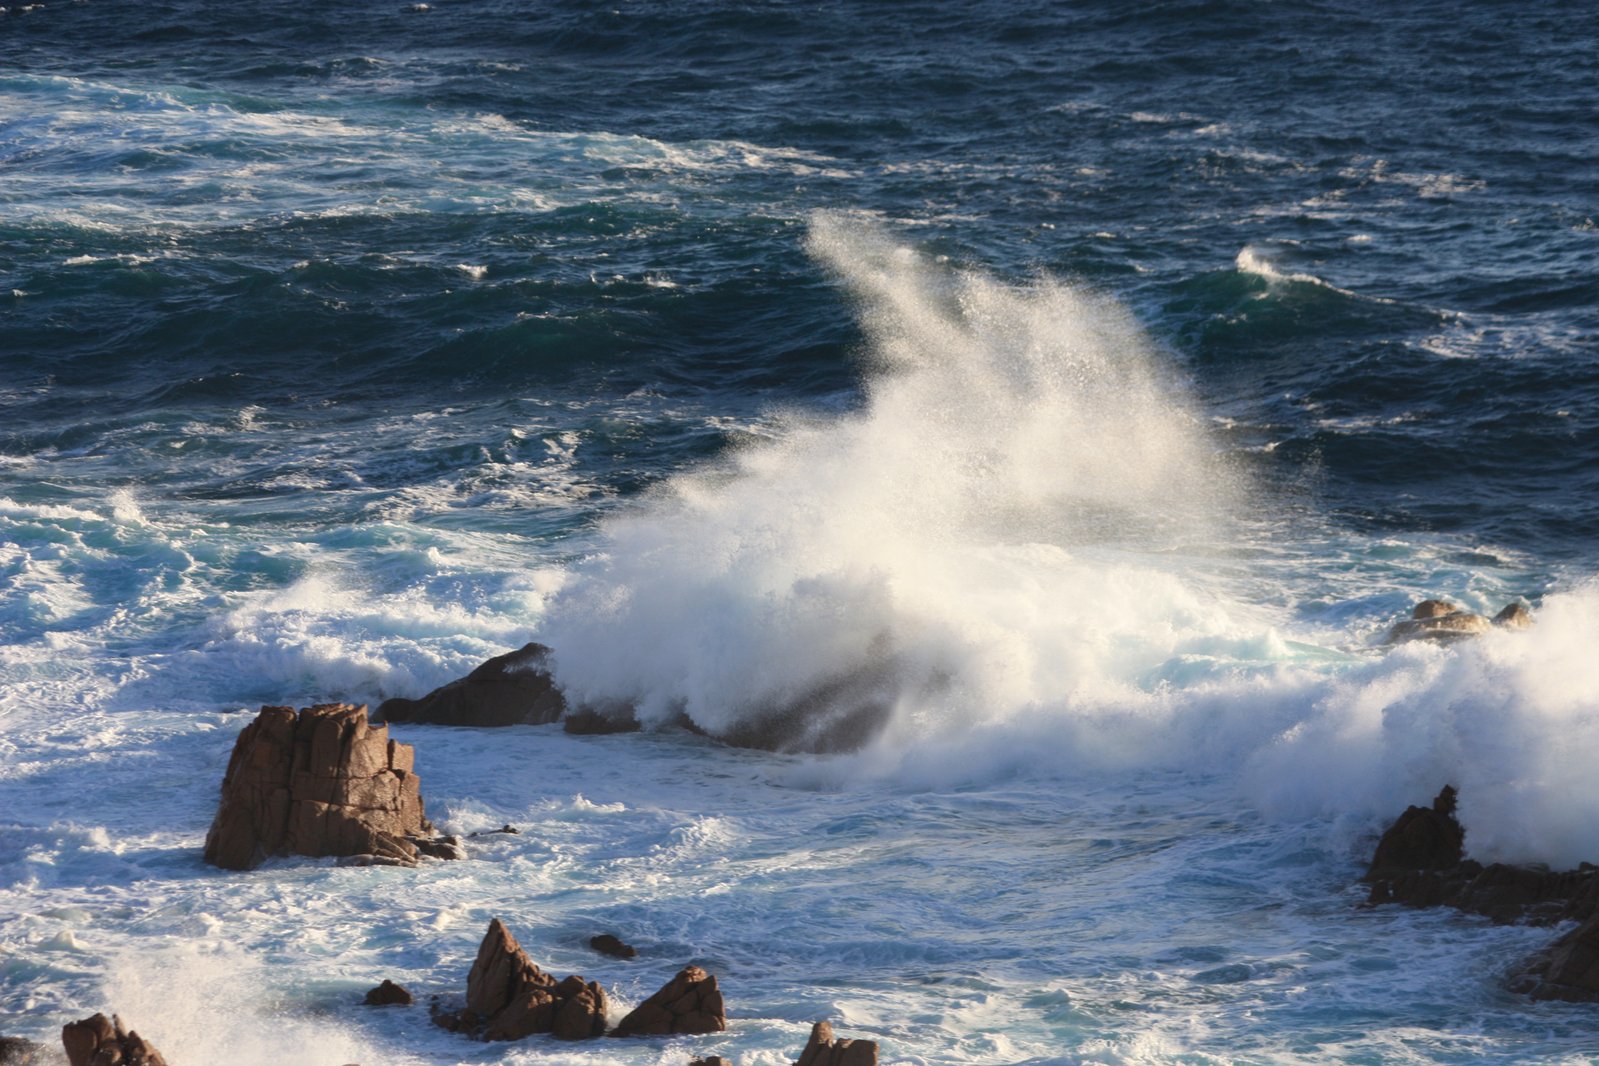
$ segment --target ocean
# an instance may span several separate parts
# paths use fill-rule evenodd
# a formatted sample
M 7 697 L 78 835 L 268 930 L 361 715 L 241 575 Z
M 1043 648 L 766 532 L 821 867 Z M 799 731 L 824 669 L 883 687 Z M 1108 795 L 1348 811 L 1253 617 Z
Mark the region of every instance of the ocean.
M 497 1063 L 680 1065 L 705 1054 L 766 1066 L 794 1061 L 816 1019 L 911 1065 L 1598 1062 L 1594 1007 L 1529 1001 L 1505 990 L 1505 973 L 1553 934 L 1450 913 L 1362 907 L 1364 862 L 1389 819 L 1453 782 L 1473 856 L 1564 867 L 1599 857 L 1599 8 L 1583 3 L 1152 2 L 637 0 L 7 2 L 0 10 L 0 1033 L 54 1044 L 65 1021 L 116 1010 L 176 1066 Z M 647 731 L 614 736 L 404 725 L 433 822 L 468 838 L 469 859 L 400 870 L 285 857 L 239 874 L 200 860 L 232 742 L 259 706 L 417 696 L 530 639 L 545 642 L 571 699 L 632 705 Z M 489 918 L 500 917 L 545 970 L 597 980 L 627 1009 L 692 961 L 719 976 L 730 1029 L 694 1039 L 476 1044 L 429 1023 L 426 998 L 459 994 Z M 728 735 L 782 706 L 829 715 L 855 700 L 892 708 L 884 729 L 850 753 L 764 752 L 721 745 L 672 724 Z M 1428 596 L 1486 613 L 1523 602 L 1537 625 L 1450 646 L 1380 644 L 1389 627 Z M 410 1009 L 359 1004 L 383 977 L 420 996 Z M 629 962 L 587 948 L 601 931 L 640 948 Z

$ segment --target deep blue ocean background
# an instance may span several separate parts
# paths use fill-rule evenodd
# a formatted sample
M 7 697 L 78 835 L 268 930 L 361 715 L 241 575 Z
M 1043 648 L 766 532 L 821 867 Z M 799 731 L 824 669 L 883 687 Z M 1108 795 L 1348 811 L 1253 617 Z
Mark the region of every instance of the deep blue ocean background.
M 1589 653 L 1599 622 L 1599 8 L 1587 3 L 1085 2 L 147 2 L 4 0 L 0 34 L 0 877 L 0 1025 L 39 1038 L 67 1018 L 116 1007 L 189 1063 L 267 1055 L 260 1035 L 220 1051 L 203 1000 L 169 1015 L 141 963 L 160 941 L 170 988 L 225 986 L 239 967 L 276 990 L 258 1034 L 313 1015 L 271 1061 L 522 1061 L 518 1049 L 460 1051 L 420 1019 L 391 1041 L 340 999 L 392 972 L 442 992 L 491 913 L 555 925 L 521 940 L 566 971 L 599 972 L 577 945 L 593 922 L 633 923 L 666 968 L 694 957 L 721 965 L 752 1023 L 721 1046 L 746 1066 L 790 1061 L 817 1016 L 884 1036 L 886 1062 L 1589 1061 L 1591 1022 L 1506 995 L 1492 969 L 1538 936 L 1387 915 L 1375 948 L 1347 890 L 1381 814 L 1460 781 L 1469 835 L 1508 856 L 1560 863 L 1599 856 L 1591 766 L 1599 692 Z M 565 638 L 571 684 L 711 726 L 873 666 L 892 676 L 896 728 L 859 764 L 732 752 L 671 735 L 592 742 L 514 729 L 509 742 L 420 727 L 413 736 L 436 821 L 459 831 L 550 818 L 549 837 L 420 885 L 414 912 L 364 942 L 338 900 L 386 900 L 379 874 L 304 863 L 224 878 L 195 859 L 241 707 L 417 694 L 524 640 Z M 1549 620 L 1523 644 L 1376 653 L 1381 633 L 1425 595 L 1488 611 L 1520 599 Z M 732 938 L 699 916 L 723 892 L 742 926 Z M 570 1060 L 655 1062 L 656 1050 L 605 1048 Z M 130 760 L 157 776 L 152 790 L 101 773 Z M 1579 815 L 1542 835 L 1521 819 L 1563 806 Z M 1086 952 L 1077 962 L 1023 962 L 1038 944 Z M 624 1000 L 649 994 L 654 971 L 612 981 Z M 277 909 L 282 876 L 320 900 Z M 420 924 L 451 946 L 401 949 Z M 812 913 L 811 883 L 851 899 Z M 1144 923 L 1114 904 L 1155 894 Z M 837 839 L 824 861 L 796 840 Z M 677 775 L 711 765 L 704 793 Z M 893 871 L 861 890 L 852 870 Z

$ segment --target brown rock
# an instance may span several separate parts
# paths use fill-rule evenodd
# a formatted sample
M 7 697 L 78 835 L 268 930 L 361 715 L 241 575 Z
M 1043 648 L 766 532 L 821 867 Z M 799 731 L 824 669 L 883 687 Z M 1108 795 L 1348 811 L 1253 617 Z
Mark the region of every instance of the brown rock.
M 605 712 L 585 707 L 568 711 L 563 720 L 563 731 L 576 735 L 600 735 L 635 732 L 642 728 L 634 715 L 631 708 L 621 708 L 611 712 Z
M 543 665 L 550 650 L 542 644 L 530 643 L 518 650 L 485 661 L 464 677 L 451 682 L 418 699 L 390 698 L 377 707 L 376 719 L 387 722 L 412 722 L 462 726 L 495 727 L 523 724 L 545 724 L 558 720 L 566 708 L 564 699 Z
M 732 1060 L 718 1056 L 696 1059 L 691 1061 L 689 1066 L 733 1066 Z
M 70 1066 L 166 1066 L 165 1061 L 158 1051 L 135 1032 L 126 1029 L 119 1018 L 108 1019 L 101 1013 L 65 1026 L 61 1035 Z
M 384 979 L 380 985 L 370 990 L 366 995 L 364 1001 L 365 1005 L 378 1006 L 399 1005 L 408 1006 L 413 1004 L 414 998 L 408 990 L 388 979 Z
M 612 934 L 607 933 L 593 936 L 589 943 L 592 948 L 600 953 L 619 958 L 634 958 L 637 954 L 636 949 Z
M 725 1005 L 715 978 L 699 967 L 689 966 L 680 971 L 672 980 L 619 1022 L 611 1036 L 673 1035 L 702 1034 L 726 1030 Z
M 1529 610 L 1520 603 L 1512 603 L 1503 608 L 1492 620 L 1494 625 L 1504 628 L 1513 629 L 1521 629 L 1530 628 L 1533 624 L 1533 618 Z
M 371 863 L 415 865 L 419 849 L 408 837 L 427 839 L 433 829 L 425 817 L 411 746 L 389 740 L 386 725 L 370 726 L 364 706 L 325 703 L 296 712 L 290 707 L 266 707 L 239 735 L 223 781 L 221 802 L 206 841 L 205 860 L 227 869 L 248 869 L 268 855 L 355 856 Z
M 824 1021 L 814 1024 L 808 1043 L 799 1058 L 796 1066 L 876 1066 L 879 1046 L 873 1041 L 835 1038 L 829 1023 Z
M 1413 609 L 1411 617 L 1418 620 L 1445 616 L 1460 611 L 1459 607 L 1446 601 L 1430 599 L 1421 602 Z
M 500 919 L 492 919 L 468 977 L 466 1010 L 434 1018 L 439 1024 L 484 1040 L 517 1040 L 536 1033 L 551 1033 L 558 1038 L 572 1040 L 603 1036 L 608 1001 L 601 986 L 573 974 L 560 982 L 531 962 Z

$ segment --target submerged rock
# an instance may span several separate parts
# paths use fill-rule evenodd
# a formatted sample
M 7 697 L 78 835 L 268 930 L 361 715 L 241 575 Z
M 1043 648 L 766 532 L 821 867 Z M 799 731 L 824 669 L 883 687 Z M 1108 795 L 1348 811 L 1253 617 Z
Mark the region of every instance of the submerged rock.
M 516 1040 L 546 1032 L 559 1039 L 574 1040 L 603 1036 L 608 1002 L 601 985 L 573 975 L 559 981 L 543 971 L 527 957 L 503 923 L 496 917 L 490 923 L 468 977 L 466 1005 L 463 1011 L 435 1015 L 437 1024 L 485 1041 Z
M 380 985 L 368 991 L 363 1001 L 366 1006 L 389 1006 L 393 1005 L 408 1006 L 414 1004 L 414 998 L 408 990 L 389 979 L 384 979 Z
M 619 958 L 634 958 L 637 954 L 636 949 L 612 934 L 607 933 L 593 936 L 589 942 L 591 948 L 603 954 Z
M 795 1066 L 876 1066 L 878 1057 L 878 1045 L 873 1041 L 835 1038 L 830 1024 L 822 1020 L 814 1025 L 809 1039 Z
M 563 720 L 563 731 L 575 735 L 605 735 L 640 731 L 642 727 L 634 716 L 631 708 L 623 707 L 604 712 L 591 708 L 581 708 L 568 711 Z
M 372 864 L 414 865 L 432 827 L 425 817 L 411 746 L 389 740 L 386 726 L 369 726 L 364 705 L 320 704 L 297 712 L 291 707 L 265 707 L 237 739 L 221 788 L 221 803 L 206 839 L 204 859 L 226 869 L 248 869 L 270 855 L 344 856 Z
M 726 1030 L 725 1005 L 715 977 L 696 966 L 689 966 L 680 971 L 673 979 L 621 1020 L 610 1035 L 619 1037 L 636 1036 L 704 1034 Z
M 499 727 L 523 724 L 546 724 L 558 720 L 566 709 L 566 702 L 543 665 L 551 649 L 539 643 L 529 643 L 520 649 L 485 661 L 464 677 L 456 679 L 418 699 L 392 698 L 384 701 L 376 710 L 375 719 L 387 722 L 404 722 L 483 727 Z
M 70 1066 L 166 1066 L 165 1060 L 157 1050 L 135 1032 L 125 1028 L 120 1018 L 97 1013 L 89 1018 L 66 1025 L 62 1033 L 63 1046 Z
M 1383 642 L 1391 646 L 1421 639 L 1444 644 L 1452 643 L 1489 632 L 1495 628 L 1525 629 L 1533 624 L 1531 613 L 1519 603 L 1507 605 L 1493 620 L 1440 600 L 1424 600 L 1413 609 L 1411 618 L 1394 624 Z

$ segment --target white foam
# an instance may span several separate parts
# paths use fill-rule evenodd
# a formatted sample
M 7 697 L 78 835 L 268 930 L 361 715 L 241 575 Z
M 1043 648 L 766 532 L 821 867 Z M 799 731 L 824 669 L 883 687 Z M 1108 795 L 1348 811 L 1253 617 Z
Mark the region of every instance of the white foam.
M 813 221 L 811 247 L 860 299 L 877 369 L 864 412 L 830 419 L 789 418 L 779 444 L 741 451 L 728 468 L 677 480 L 644 507 L 607 524 L 605 555 L 591 563 L 545 624 L 561 679 L 581 698 L 634 701 L 649 720 L 684 710 L 707 729 L 722 730 L 837 680 L 888 669 L 890 690 L 922 730 L 958 727 L 973 717 L 1005 718 L 1038 701 L 1108 686 L 1117 693 L 1191 641 L 1258 628 L 1187 585 L 1166 552 L 1212 521 L 1234 487 L 1135 325 L 1117 305 L 1046 278 L 1015 288 L 976 274 L 949 274 L 855 218 L 823 215 Z M 1096 615 L 1092 629 L 1068 604 Z

